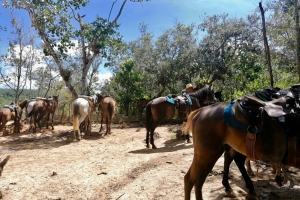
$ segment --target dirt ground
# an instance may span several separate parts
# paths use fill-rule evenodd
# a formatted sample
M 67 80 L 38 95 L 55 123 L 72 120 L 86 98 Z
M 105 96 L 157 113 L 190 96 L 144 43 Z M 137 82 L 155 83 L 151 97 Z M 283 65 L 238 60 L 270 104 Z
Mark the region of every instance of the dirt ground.
M 159 149 L 145 149 L 145 128 L 132 125 L 122 129 L 120 124 L 113 125 L 112 134 L 102 137 L 98 133 L 99 125 L 94 125 L 92 135 L 86 136 L 79 142 L 66 143 L 67 136 L 72 136 L 72 126 L 56 125 L 54 132 L 44 128 L 34 135 L 24 131 L 20 134 L 12 134 L 0 137 L 0 154 L 1 161 L 7 154 L 11 156 L 0 178 L 0 189 L 5 200 L 42 200 L 46 199 L 55 200 L 69 199 L 80 200 L 90 199 L 111 200 L 177 200 L 184 199 L 183 185 L 183 179 L 191 164 L 193 157 L 193 144 L 176 139 L 175 133 L 180 126 L 176 125 L 166 125 L 156 128 L 157 136 L 155 143 Z M 300 179 L 298 169 L 289 168 L 289 182 L 283 187 L 278 187 L 271 172 L 271 168 L 260 162 L 258 170 L 258 176 L 252 178 L 259 199 L 300 199 Z M 223 167 L 223 157 L 221 157 L 206 180 L 203 190 L 204 199 L 209 200 L 214 199 L 219 200 L 228 198 L 224 196 L 224 189 L 221 183 Z M 231 177 L 230 182 L 239 199 L 245 199 L 247 190 L 236 166 L 232 162 L 231 169 Z M 191 199 L 195 199 L 193 190 Z

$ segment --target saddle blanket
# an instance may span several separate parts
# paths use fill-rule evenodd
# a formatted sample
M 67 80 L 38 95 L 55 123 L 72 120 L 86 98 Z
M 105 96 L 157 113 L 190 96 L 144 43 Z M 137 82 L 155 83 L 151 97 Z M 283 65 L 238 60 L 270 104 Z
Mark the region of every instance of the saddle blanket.
M 174 105 L 176 104 L 175 100 L 169 96 L 166 96 L 166 101 Z M 186 96 L 189 102 L 189 105 L 192 105 L 192 101 L 190 96 L 187 94 L 186 95 Z
M 248 125 L 241 122 L 236 119 L 232 110 L 232 106 L 234 105 L 235 101 L 232 101 L 225 109 L 223 115 L 223 119 L 226 123 L 227 125 L 242 131 L 247 132 Z M 258 129 L 258 132 L 262 131 Z

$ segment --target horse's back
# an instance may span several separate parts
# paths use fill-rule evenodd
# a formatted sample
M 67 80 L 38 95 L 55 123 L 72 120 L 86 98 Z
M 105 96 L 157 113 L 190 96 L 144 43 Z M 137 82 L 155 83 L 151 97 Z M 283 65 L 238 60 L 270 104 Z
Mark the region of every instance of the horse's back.
M 73 105 L 73 111 L 75 110 L 74 108 L 77 107 L 78 107 L 78 111 L 77 112 L 82 115 L 82 114 L 86 114 L 86 116 L 89 112 L 89 103 L 86 99 L 82 98 L 78 98 L 74 100 L 72 104 Z

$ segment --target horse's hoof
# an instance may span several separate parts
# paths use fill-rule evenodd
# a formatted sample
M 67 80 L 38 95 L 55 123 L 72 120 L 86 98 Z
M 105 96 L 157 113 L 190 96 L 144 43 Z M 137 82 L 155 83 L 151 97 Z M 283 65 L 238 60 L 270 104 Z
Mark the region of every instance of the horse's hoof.
M 252 170 L 249 170 L 248 172 L 247 170 L 247 174 L 251 177 L 255 177 L 255 175 L 253 171 Z
M 187 143 L 192 143 L 191 140 L 187 140 Z
M 275 179 L 275 180 L 277 184 L 277 185 L 281 187 L 282 185 L 280 176 L 276 176 Z
M 225 197 L 232 198 L 237 198 L 237 195 L 232 191 L 225 191 Z
M 146 145 L 146 146 L 149 150 L 150 146 L 150 145 Z
M 156 149 L 158 148 L 154 145 L 153 144 L 152 149 Z
M 248 194 L 245 199 L 248 200 L 258 200 L 258 198 L 256 194 Z

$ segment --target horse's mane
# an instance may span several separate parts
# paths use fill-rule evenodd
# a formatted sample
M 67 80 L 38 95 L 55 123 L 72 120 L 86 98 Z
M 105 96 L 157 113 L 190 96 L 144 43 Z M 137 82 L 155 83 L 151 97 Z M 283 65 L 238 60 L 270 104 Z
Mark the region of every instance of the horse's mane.
M 18 103 L 18 105 L 23 109 L 26 105 L 27 107 L 28 101 L 27 99 L 26 99 L 24 100 L 23 101 Z
M 194 91 L 196 92 L 190 93 L 189 92 L 189 96 L 193 97 L 199 100 L 200 101 L 205 101 L 207 97 L 208 99 L 210 94 L 214 94 L 213 91 L 213 89 L 209 86 L 211 85 L 207 85 L 206 83 L 206 85 L 198 90 Z M 208 88 L 210 90 L 209 95 L 207 92 Z M 212 98 L 214 98 L 213 96 Z

